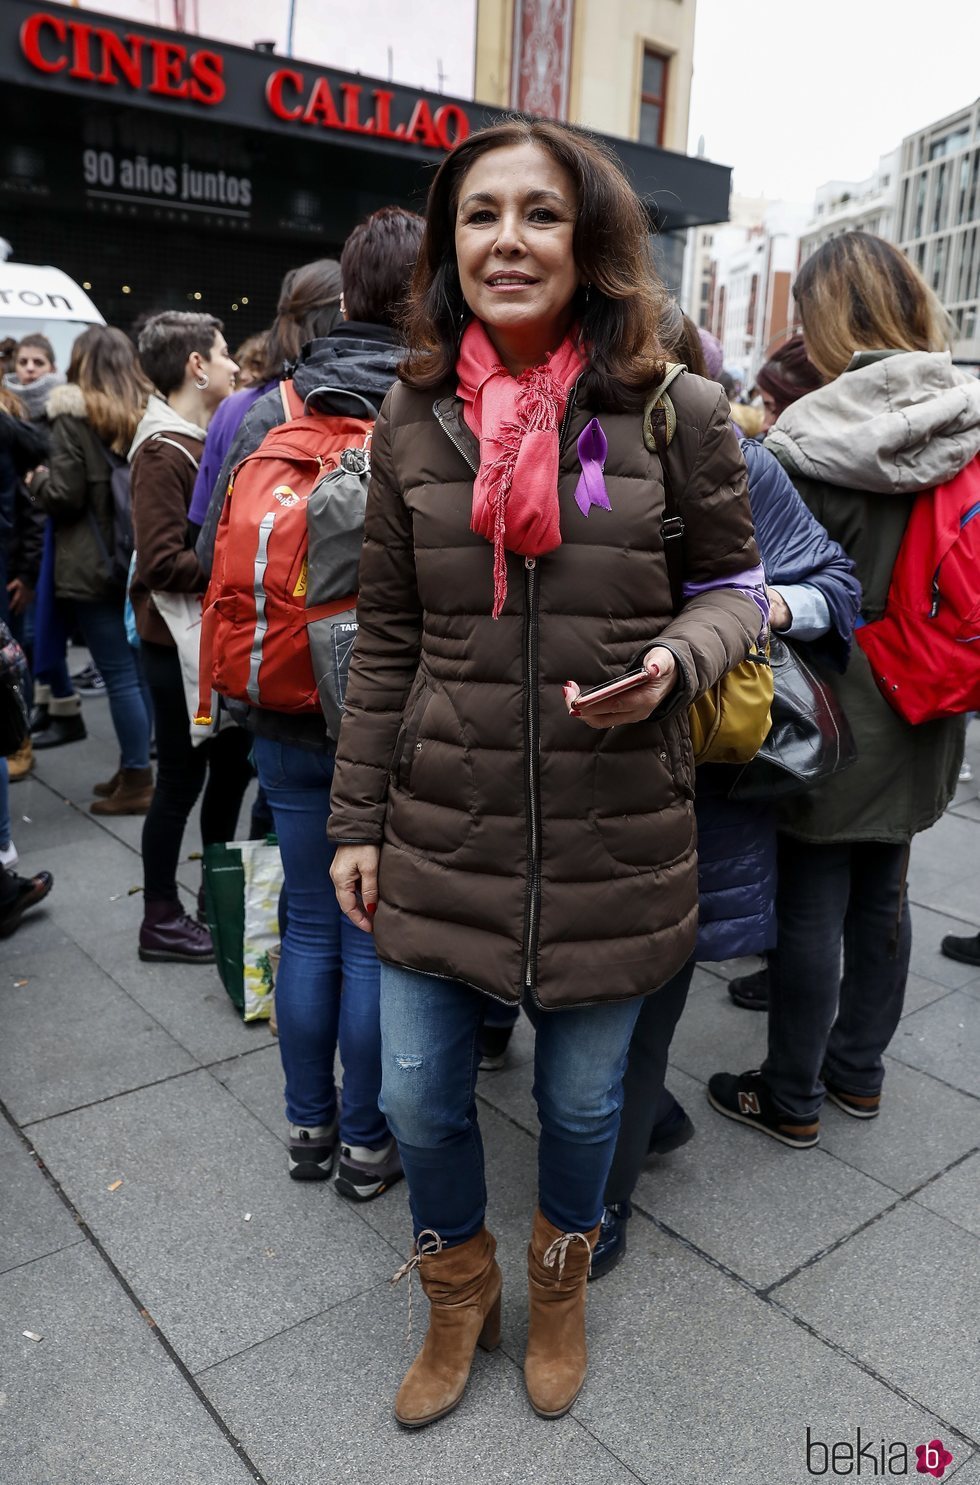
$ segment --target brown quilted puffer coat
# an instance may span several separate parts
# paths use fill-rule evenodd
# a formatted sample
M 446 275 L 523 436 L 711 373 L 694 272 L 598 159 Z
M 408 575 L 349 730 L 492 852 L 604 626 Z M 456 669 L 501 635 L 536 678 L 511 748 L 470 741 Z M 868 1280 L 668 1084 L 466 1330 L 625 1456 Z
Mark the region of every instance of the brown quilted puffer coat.
M 593 414 L 570 397 L 562 431 L 559 482 L 562 546 L 538 560 L 508 554 L 508 597 L 498 622 L 491 619 L 493 548 L 469 529 L 478 446 L 462 419 L 460 401 L 395 385 L 376 423 L 360 582 L 359 627 L 338 748 L 329 833 L 334 842 L 382 845 L 375 938 L 382 960 L 458 980 L 511 1004 L 529 992 L 543 1009 L 617 1001 L 651 992 L 669 979 L 694 950 L 697 915 L 693 764 L 686 705 L 745 656 L 760 627 L 759 609 L 747 595 L 725 588 L 695 597 L 673 617 L 662 535 L 663 489 L 659 460 L 644 446 L 639 413 L 599 415 L 609 445 L 604 477 L 612 508 L 583 516 L 572 497 L 581 471 L 575 444 Z M 676 495 L 685 524 L 685 580 L 696 583 L 733 575 L 758 563 L 742 456 L 718 386 L 688 374 L 670 389 L 678 420 L 674 446 L 690 479 Z M 656 642 L 668 644 L 679 663 L 680 681 L 656 715 L 645 722 L 600 732 L 567 715 L 561 685 L 571 676 L 584 688 L 615 676 Z

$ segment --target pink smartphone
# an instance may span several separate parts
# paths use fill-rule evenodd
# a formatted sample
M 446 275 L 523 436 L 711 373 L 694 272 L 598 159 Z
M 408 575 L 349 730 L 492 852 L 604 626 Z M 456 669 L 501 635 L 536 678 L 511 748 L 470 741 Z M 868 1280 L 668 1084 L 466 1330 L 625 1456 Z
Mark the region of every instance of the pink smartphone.
M 574 703 L 576 707 L 590 706 L 618 695 L 652 679 L 644 669 L 638 669 L 624 674 L 610 681 L 581 692 Z

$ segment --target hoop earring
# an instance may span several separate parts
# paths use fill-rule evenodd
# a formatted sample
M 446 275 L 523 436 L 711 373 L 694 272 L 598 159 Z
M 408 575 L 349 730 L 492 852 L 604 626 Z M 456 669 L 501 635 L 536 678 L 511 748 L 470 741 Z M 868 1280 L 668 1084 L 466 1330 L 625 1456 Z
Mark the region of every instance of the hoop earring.
M 586 283 L 585 290 L 585 302 L 588 307 L 590 301 L 591 281 Z
M 202 391 L 208 388 L 209 384 L 209 379 L 206 373 L 202 375 L 200 379 L 196 380 L 194 384 L 197 389 Z

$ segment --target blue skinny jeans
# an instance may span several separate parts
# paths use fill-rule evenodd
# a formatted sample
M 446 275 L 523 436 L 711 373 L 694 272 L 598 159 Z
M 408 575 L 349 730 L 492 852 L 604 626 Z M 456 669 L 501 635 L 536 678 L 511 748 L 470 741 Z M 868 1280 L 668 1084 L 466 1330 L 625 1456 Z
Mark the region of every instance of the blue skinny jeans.
M 142 673 L 139 655 L 129 644 L 126 635 L 121 600 L 76 601 L 74 605 L 75 618 L 95 665 L 105 681 L 111 716 L 119 745 L 121 766 L 127 769 L 147 768 L 150 761 L 149 751 L 153 722 L 152 701 Z
M 486 1205 L 484 1156 L 475 1099 L 480 1027 L 487 1002 L 482 994 L 460 983 L 382 963 L 381 970 L 382 1106 L 397 1141 L 408 1184 L 415 1233 L 430 1227 L 450 1246 L 465 1242 L 482 1229 Z M 588 1231 L 600 1221 L 605 1186 L 616 1143 L 622 1104 L 622 1083 L 632 1031 L 642 1003 L 637 999 L 620 1004 L 545 1012 L 527 1000 L 524 1007 L 536 1030 L 534 1091 L 541 1127 L 538 1150 L 540 1207 L 545 1217 L 562 1231 Z
M 333 753 L 317 752 L 258 736 L 254 738 L 253 755 L 260 783 L 271 809 L 283 861 L 287 907 L 276 991 L 279 1044 L 285 1077 L 286 1116 L 291 1123 L 309 1127 L 329 1125 L 339 1112 L 333 1065 L 338 1046 L 344 1073 L 339 1115 L 341 1142 L 378 1150 L 391 1138 L 380 1108 L 381 1052 L 379 1017 L 379 965 L 371 936 L 355 928 L 340 910 L 329 874 L 335 848 L 326 838 L 334 763 Z

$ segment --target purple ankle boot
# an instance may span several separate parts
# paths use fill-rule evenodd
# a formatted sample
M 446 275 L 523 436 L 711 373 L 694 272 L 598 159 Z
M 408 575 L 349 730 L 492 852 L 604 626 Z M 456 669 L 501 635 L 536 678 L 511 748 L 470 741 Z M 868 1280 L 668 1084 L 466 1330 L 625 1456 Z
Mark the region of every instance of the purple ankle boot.
M 147 901 L 145 905 L 144 916 L 139 935 L 139 958 L 144 961 L 208 964 L 216 962 L 210 932 L 182 909 L 179 901 Z

